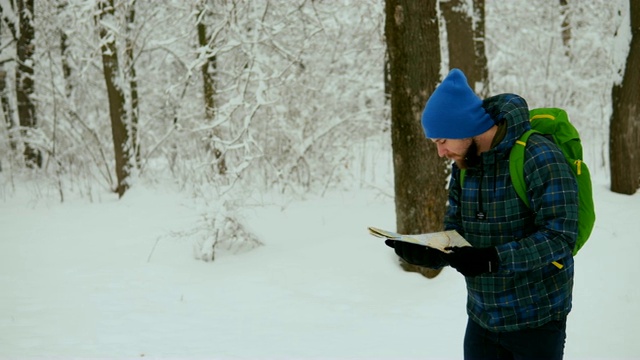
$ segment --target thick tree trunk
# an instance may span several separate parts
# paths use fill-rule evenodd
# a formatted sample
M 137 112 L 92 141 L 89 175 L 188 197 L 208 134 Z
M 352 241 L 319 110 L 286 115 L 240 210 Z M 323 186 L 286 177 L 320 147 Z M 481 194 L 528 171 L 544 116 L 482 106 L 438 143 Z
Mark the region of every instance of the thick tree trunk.
M 614 85 L 612 92 L 613 111 L 610 124 L 610 155 L 611 177 L 611 190 L 616 193 L 627 194 L 634 194 L 640 186 L 640 1 L 630 0 L 631 31 L 632 36 L 623 79 L 621 85 Z
M 119 72 L 118 54 L 114 37 L 106 27 L 102 25 L 100 27 L 100 36 L 102 43 L 102 52 L 103 70 L 108 96 L 113 141 L 115 156 L 117 182 L 116 191 L 121 198 L 129 187 L 127 180 L 131 173 L 132 150 L 130 147 L 130 135 L 127 125 L 127 116 L 125 106 L 125 94 L 122 88 L 118 84 L 117 79 Z M 99 2 L 100 16 L 101 19 L 107 16 L 114 16 L 113 0 L 102 0 Z
M 24 140 L 24 156 L 25 162 L 28 167 L 42 167 L 42 156 L 41 152 L 31 141 L 30 131 L 36 128 L 37 122 L 35 107 L 32 97 L 34 90 L 34 79 L 33 56 L 35 51 L 33 22 L 34 11 L 34 4 L 33 0 L 17 0 L 19 21 L 19 27 L 20 31 L 17 43 L 17 56 L 18 62 L 16 70 L 16 91 L 18 115 L 22 136 Z
M 391 101 L 391 127 L 395 188 L 396 221 L 397 231 L 403 233 L 422 233 L 442 230 L 447 196 L 446 185 L 448 162 L 438 157 L 435 146 L 426 139 L 421 124 L 421 114 L 428 98 L 435 88 L 440 79 L 440 56 L 438 23 L 435 0 L 417 2 L 410 0 L 387 0 L 385 30 L 389 62 L 389 76 L 388 83 Z M 431 276 L 437 275 L 438 271 L 433 271 Z
M 439 2 L 445 21 L 447 34 L 449 55 L 449 68 L 460 68 L 465 74 L 471 87 L 483 98 L 489 96 L 488 68 L 485 50 L 484 37 L 485 32 L 484 27 L 484 0 L 473 0 L 473 9 L 468 9 L 468 2 L 464 0 L 450 0 Z M 475 14 L 475 24 L 473 19 L 471 13 Z
M 475 76 L 477 77 L 475 80 L 474 89 L 478 95 L 482 98 L 488 97 L 491 93 L 489 80 L 488 63 L 485 47 L 485 0 L 473 0 L 474 12 L 476 19 L 474 30 L 474 41 L 475 63 Z

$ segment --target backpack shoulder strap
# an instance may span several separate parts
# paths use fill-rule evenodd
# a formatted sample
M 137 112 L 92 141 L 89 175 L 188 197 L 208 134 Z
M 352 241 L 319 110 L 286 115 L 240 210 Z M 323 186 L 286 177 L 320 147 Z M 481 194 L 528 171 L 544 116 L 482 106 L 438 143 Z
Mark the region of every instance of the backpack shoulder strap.
M 515 191 L 528 208 L 530 206 L 526 191 L 526 185 L 524 177 L 524 165 L 525 147 L 529 137 L 534 133 L 540 133 L 535 130 L 527 130 L 516 142 L 510 152 L 509 161 L 509 169 L 511 178 Z

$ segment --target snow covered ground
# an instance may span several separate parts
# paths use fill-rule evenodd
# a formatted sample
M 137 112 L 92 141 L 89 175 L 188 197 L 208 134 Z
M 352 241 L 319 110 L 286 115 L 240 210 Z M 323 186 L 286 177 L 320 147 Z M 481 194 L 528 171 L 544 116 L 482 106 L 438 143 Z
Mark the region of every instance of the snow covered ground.
M 214 262 L 195 260 L 193 248 L 198 236 L 188 234 L 199 222 L 205 209 L 187 196 L 161 187 L 149 188 L 134 187 L 121 201 L 108 194 L 92 204 L 85 199 L 69 200 L 62 204 L 34 197 L 32 191 L 21 191 L 0 201 L 0 359 L 51 358 L 164 358 L 271 359 L 397 359 L 461 358 L 464 327 L 466 322 L 464 278 L 448 268 L 432 281 L 400 269 L 392 250 L 366 232 L 367 225 L 395 229 L 393 199 L 374 191 L 362 190 L 293 202 L 284 207 L 265 196 L 243 210 L 244 220 L 265 245 L 241 254 L 218 253 Z M 640 195 L 624 196 L 611 193 L 603 180 L 594 184 L 598 221 L 590 241 L 576 258 L 574 309 L 569 318 L 565 359 L 640 359 L 640 288 L 637 281 L 640 274 Z

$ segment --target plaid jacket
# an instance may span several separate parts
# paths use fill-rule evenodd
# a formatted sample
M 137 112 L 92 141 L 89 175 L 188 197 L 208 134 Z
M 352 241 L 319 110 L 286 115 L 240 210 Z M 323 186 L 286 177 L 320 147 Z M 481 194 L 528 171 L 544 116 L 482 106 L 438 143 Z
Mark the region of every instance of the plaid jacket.
M 576 181 L 562 153 L 551 140 L 537 134 L 531 136 L 525 149 L 524 173 L 531 210 L 520 200 L 513 187 L 509 173 L 509 153 L 515 142 L 530 127 L 528 107 L 524 99 L 514 94 L 504 94 L 485 99 L 483 106 L 496 122 L 506 121 L 507 131 L 501 142 L 482 155 L 481 165 L 467 170 L 463 189 L 458 181 L 460 172 L 454 163 L 449 188 L 449 202 L 444 228 L 457 230 L 475 247 L 496 246 L 500 261 L 498 272 L 466 279 L 468 292 L 467 311 L 471 318 L 486 329 L 497 331 L 509 331 L 539 326 L 551 320 L 558 320 L 566 317 L 571 308 L 574 265 L 572 254 L 577 232 L 578 207 Z M 552 264 L 555 260 L 565 265 L 561 270 Z M 484 220 L 477 217 L 478 211 L 485 214 Z

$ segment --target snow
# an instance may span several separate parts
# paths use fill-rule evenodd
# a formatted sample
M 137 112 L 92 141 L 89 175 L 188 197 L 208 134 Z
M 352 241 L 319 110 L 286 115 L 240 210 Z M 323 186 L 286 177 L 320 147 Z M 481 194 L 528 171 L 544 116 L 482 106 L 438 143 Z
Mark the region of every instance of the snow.
M 378 191 L 357 189 L 347 192 L 329 192 L 323 197 L 294 201 L 283 207 L 276 197 L 265 196 L 242 210 L 243 220 L 265 245 L 243 253 L 218 252 L 212 263 L 194 259 L 194 251 L 198 241 L 192 230 L 201 223 L 204 206 L 169 186 L 136 184 L 121 200 L 107 193 L 94 203 L 82 198 L 56 203 L 22 188 L 0 200 L 0 359 L 48 358 L 128 358 L 303 359 L 397 359 L 462 358 L 466 292 L 462 276 L 448 268 L 433 280 L 400 269 L 394 252 L 367 232 L 367 226 L 395 229 L 394 200 Z M 636 337 L 640 328 L 640 289 L 636 285 L 640 267 L 637 237 L 640 232 L 640 195 L 626 196 L 610 193 L 606 180 L 597 180 L 594 187 L 598 219 L 592 238 L 577 257 L 573 309 L 568 321 L 566 359 L 640 359 L 640 344 Z

